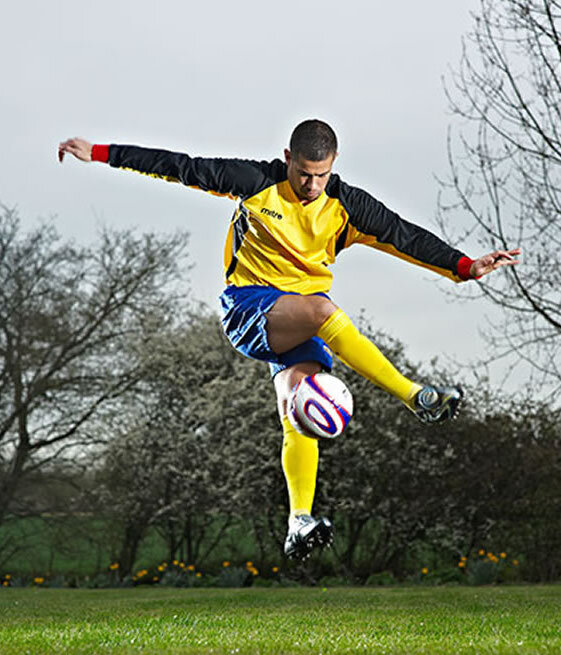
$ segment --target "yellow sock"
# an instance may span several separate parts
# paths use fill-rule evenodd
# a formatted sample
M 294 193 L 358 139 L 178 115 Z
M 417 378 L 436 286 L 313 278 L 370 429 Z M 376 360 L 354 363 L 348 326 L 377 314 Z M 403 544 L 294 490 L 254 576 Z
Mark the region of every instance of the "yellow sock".
M 285 415 L 282 420 L 284 436 L 282 454 L 282 465 L 288 489 L 290 506 L 290 518 L 300 514 L 311 514 L 314 496 L 319 457 L 319 448 L 317 440 L 304 436 L 294 429 Z
M 319 329 L 318 334 L 341 361 L 361 375 L 380 387 L 398 398 L 411 407 L 414 396 L 422 387 L 402 375 L 369 339 L 362 335 L 342 310 L 337 309 L 324 323 Z

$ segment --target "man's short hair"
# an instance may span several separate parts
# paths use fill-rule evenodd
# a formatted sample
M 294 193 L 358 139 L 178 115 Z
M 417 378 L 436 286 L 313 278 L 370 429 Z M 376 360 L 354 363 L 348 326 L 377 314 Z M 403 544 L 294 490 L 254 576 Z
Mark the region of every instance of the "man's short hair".
M 333 129 L 326 123 L 317 119 L 309 119 L 299 124 L 294 130 L 291 136 L 289 147 L 292 154 L 296 154 L 309 161 L 322 161 L 337 153 L 337 138 Z

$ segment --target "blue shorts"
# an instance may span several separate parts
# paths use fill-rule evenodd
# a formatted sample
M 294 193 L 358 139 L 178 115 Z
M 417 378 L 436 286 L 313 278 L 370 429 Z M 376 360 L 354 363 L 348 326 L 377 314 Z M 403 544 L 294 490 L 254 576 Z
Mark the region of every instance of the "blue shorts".
M 292 349 L 279 355 L 272 351 L 268 342 L 266 328 L 266 315 L 281 295 L 300 295 L 293 292 L 285 292 L 272 287 L 254 285 L 239 287 L 229 285 L 220 296 L 223 313 L 222 323 L 225 333 L 236 350 L 250 358 L 269 362 L 272 376 L 290 366 L 301 362 L 312 361 L 318 362 L 324 370 L 330 371 L 332 367 L 332 356 L 324 341 L 318 337 L 313 337 Z M 328 296 L 322 293 L 316 295 Z

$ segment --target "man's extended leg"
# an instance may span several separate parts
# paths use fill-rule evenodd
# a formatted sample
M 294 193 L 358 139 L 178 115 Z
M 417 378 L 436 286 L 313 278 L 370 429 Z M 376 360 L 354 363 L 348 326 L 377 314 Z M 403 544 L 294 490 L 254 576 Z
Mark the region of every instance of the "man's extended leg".
M 276 352 L 282 353 L 315 335 L 319 336 L 344 363 L 360 374 L 406 403 L 410 403 L 412 399 L 422 387 L 401 374 L 371 341 L 360 333 L 343 311 L 323 296 L 301 296 L 288 295 L 280 297 L 267 315 L 267 330 L 270 347 Z
M 267 331 L 269 343 L 274 352 L 281 353 L 291 349 L 312 336 L 318 335 L 344 363 L 357 372 L 401 400 L 424 422 L 440 421 L 454 416 L 463 394 L 457 387 L 443 388 L 423 387 L 401 374 L 370 340 L 360 333 L 343 311 L 338 308 L 325 296 L 318 295 L 308 296 L 286 295 L 279 298 L 267 315 Z
M 289 558 L 305 559 L 314 547 L 330 544 L 333 531 L 330 521 L 325 518 L 315 519 L 311 516 L 315 490 L 319 456 L 319 445 L 317 440 L 305 436 L 296 431 L 287 418 L 287 402 L 291 390 L 303 377 L 319 372 L 320 364 L 313 362 L 306 362 L 291 366 L 277 374 L 274 379 L 278 402 L 278 409 L 283 428 L 282 464 L 288 490 L 290 507 L 289 530 L 285 545 L 285 552 Z

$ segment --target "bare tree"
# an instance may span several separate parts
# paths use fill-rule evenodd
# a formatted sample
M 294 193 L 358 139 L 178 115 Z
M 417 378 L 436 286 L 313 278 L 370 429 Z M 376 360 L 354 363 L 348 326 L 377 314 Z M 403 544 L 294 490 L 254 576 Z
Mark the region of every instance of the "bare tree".
M 150 234 L 137 237 L 128 232 L 103 232 L 99 245 L 89 248 L 61 242 L 53 226 L 46 223 L 23 235 L 15 212 L 4 208 L 0 221 L 0 523 L 9 512 L 18 514 L 26 508 L 18 505 L 17 487 L 25 476 L 53 461 L 67 456 L 76 458 L 81 451 L 107 435 L 93 428 L 104 412 L 117 411 L 116 401 L 137 384 L 139 369 L 131 352 L 131 345 L 170 321 L 175 310 L 177 294 L 171 290 L 186 243 L 186 234 L 160 238 Z
M 450 239 L 465 242 L 470 236 L 486 247 L 499 248 L 523 246 L 523 267 L 512 267 L 503 274 L 487 278 L 479 284 L 480 293 L 504 310 L 504 320 L 490 329 L 488 336 L 494 357 L 515 356 L 519 362 L 526 362 L 545 380 L 561 386 L 561 51 L 561 3 L 557 0 L 481 0 L 473 31 L 465 41 L 460 65 L 447 84 L 447 93 L 459 127 L 449 134 L 450 177 L 444 182 L 439 207 L 439 223 Z M 462 209 L 468 215 L 468 227 L 463 233 L 450 228 Z

